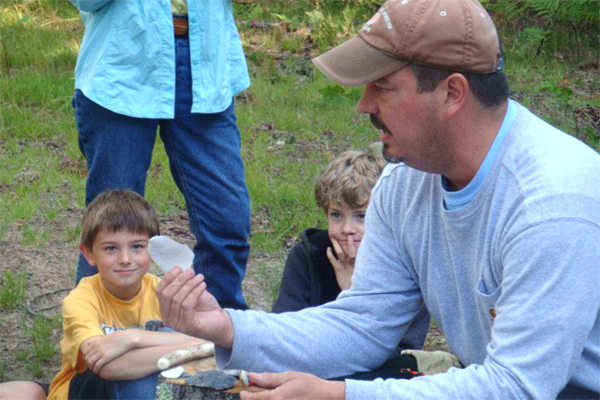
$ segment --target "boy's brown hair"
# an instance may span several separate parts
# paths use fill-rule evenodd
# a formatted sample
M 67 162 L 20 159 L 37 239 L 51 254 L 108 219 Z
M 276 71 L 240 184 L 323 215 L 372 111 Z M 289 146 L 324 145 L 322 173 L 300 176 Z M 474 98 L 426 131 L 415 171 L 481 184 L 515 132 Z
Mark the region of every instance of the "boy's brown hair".
M 315 197 L 317 205 L 327 212 L 329 206 L 338 203 L 342 202 L 352 208 L 360 208 L 369 202 L 371 191 L 378 179 L 386 164 L 382 156 L 373 152 L 360 150 L 350 150 L 345 152 L 329 164 L 317 179 L 315 190 Z
M 82 223 L 82 230 L 81 243 L 90 249 L 92 248 L 95 238 L 102 229 L 106 229 L 110 232 L 116 232 L 120 230 L 125 229 L 133 233 L 146 234 L 150 237 L 160 234 L 158 219 L 153 209 L 144 197 L 132 191 L 126 190 L 109 190 L 100 194 L 89 204 L 84 213 Z

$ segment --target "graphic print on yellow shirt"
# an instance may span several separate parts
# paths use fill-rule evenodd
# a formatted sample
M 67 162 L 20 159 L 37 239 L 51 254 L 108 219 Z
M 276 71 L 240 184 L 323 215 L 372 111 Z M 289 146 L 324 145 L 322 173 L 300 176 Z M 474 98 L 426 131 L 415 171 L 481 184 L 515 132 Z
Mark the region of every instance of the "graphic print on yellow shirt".
M 76 374 L 86 371 L 86 365 L 79 350 L 82 342 L 93 336 L 102 336 L 126 329 L 141 329 L 156 331 L 163 326 L 157 297 L 155 289 L 159 282 L 159 278 L 151 274 L 146 274 L 142 279 L 142 288 L 136 297 L 128 301 L 124 301 L 115 297 L 106 290 L 101 281 L 100 276 L 97 274 L 91 277 L 83 278 L 77 287 L 71 291 L 63 301 L 63 340 L 61 341 L 62 367 L 51 383 L 48 400 L 68 399 L 68 390 L 71 378 Z

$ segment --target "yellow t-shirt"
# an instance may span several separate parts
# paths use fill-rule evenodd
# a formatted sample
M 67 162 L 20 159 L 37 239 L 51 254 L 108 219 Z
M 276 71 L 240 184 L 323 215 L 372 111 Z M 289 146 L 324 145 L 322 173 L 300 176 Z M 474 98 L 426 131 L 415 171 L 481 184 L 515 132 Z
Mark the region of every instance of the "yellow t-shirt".
M 68 399 L 69 382 L 75 374 L 86 371 L 86 364 L 79 349 L 82 342 L 91 337 L 110 334 L 116 331 L 131 328 L 154 330 L 162 326 L 159 304 L 155 289 L 159 282 L 159 278 L 154 275 L 147 273 L 142 279 L 142 288 L 135 298 L 129 301 L 123 301 L 115 297 L 106 290 L 98 274 L 82 279 L 76 288 L 72 290 L 62 303 L 63 311 L 63 340 L 61 341 L 62 367 L 51 383 L 48 400 Z

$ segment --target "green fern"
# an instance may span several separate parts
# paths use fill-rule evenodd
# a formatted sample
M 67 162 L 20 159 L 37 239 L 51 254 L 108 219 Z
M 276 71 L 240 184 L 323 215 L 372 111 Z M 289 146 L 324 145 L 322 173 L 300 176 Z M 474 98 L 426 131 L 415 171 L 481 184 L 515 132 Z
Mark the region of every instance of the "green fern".
M 600 0 L 482 0 L 482 4 L 490 11 L 495 14 L 500 14 L 502 19 L 511 21 L 527 18 L 535 18 L 541 21 L 550 21 L 554 23 L 584 24 L 591 23 L 598 23 L 599 17 Z
M 540 54 L 543 49 L 564 47 L 564 38 L 567 32 L 571 31 L 577 44 L 573 48 L 576 52 L 583 51 L 579 46 L 581 36 L 588 36 L 589 42 L 597 41 L 597 34 L 599 27 L 600 17 L 598 11 L 600 7 L 600 0 L 482 0 L 482 4 L 490 11 L 500 28 L 504 25 L 511 30 L 525 30 L 530 29 L 541 30 L 541 37 L 538 41 L 536 54 Z M 555 47 L 548 47 L 551 42 Z

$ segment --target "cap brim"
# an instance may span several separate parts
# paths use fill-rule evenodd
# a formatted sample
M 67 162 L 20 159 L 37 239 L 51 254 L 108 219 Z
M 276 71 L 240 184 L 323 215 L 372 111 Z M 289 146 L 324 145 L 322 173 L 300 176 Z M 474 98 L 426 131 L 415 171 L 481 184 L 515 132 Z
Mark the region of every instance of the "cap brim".
M 393 57 L 367 44 L 364 40 L 357 36 L 347 41 L 312 60 L 316 67 L 323 72 L 326 76 L 340 84 L 351 86 L 357 86 L 373 82 L 385 76 L 406 66 L 408 62 Z

